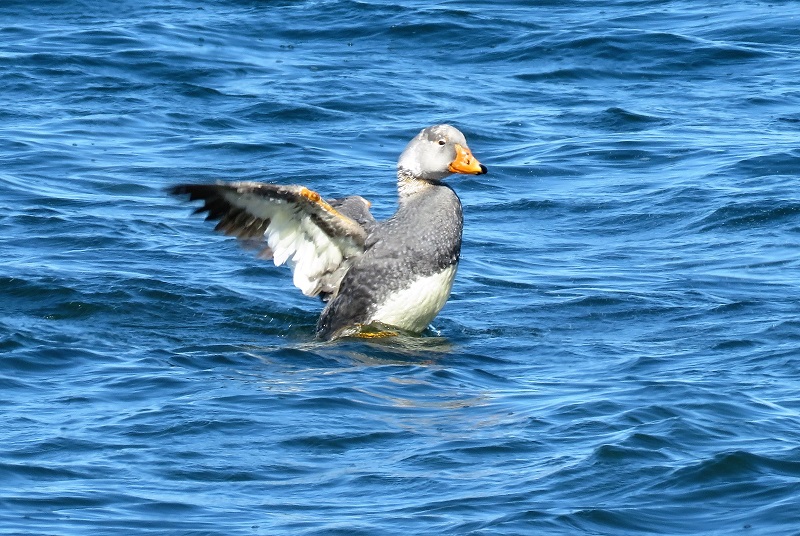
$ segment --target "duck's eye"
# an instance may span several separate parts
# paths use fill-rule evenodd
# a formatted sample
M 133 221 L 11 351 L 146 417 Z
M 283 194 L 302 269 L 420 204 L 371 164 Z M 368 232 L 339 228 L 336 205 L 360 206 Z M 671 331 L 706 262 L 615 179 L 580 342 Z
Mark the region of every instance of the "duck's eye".
M 438 139 L 438 143 L 440 146 L 444 146 L 446 143 L 446 141 L 444 139 L 440 139 L 439 141 Z

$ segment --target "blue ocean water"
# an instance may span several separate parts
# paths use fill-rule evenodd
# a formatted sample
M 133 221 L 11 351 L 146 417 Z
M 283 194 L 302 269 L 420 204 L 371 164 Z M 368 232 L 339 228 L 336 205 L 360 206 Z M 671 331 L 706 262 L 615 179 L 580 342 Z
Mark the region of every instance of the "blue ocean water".
M 800 534 L 800 2 L 599 1 L 595 2 L 310 0 L 304 1 L 5 1 L 0 6 L 0 530 L 4 534 Z M 394 162 L 407 141 L 423 126 L 446 121 L 461 128 L 489 175 L 451 179 L 465 208 L 464 248 L 452 298 L 424 337 L 382 341 L 315 342 L 312 333 L 321 305 L 294 290 L 288 272 L 256 259 L 163 192 L 173 183 L 247 179 L 303 184 L 329 197 L 358 193 L 384 218 L 395 210 Z

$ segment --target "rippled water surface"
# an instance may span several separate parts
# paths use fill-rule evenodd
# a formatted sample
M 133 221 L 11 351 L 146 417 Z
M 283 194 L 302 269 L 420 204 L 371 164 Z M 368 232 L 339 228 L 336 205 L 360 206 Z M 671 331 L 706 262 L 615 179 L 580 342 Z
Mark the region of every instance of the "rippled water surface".
M 452 1 L 116 2 L 5 0 L 0 12 L 0 532 L 23 534 L 151 533 L 156 534 L 800 534 L 800 88 L 800 3 L 607 1 L 594 2 Z M 176 182 L 259 180 L 303 184 L 328 196 L 363 194 L 382 218 L 395 210 L 394 165 L 407 140 L 425 125 L 447 121 L 461 128 L 489 175 L 451 179 L 466 208 L 462 261 L 451 299 L 425 336 L 375 342 L 316 343 L 312 334 L 321 305 L 294 290 L 288 272 L 252 257 L 163 191 Z

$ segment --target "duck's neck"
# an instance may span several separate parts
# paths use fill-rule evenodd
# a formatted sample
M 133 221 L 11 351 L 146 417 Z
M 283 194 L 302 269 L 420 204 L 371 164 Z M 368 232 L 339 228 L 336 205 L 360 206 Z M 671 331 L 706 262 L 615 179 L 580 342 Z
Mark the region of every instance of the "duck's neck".
M 438 185 L 436 181 L 430 181 L 417 177 L 410 171 L 404 168 L 398 168 L 397 175 L 397 183 L 399 202 L 401 206 L 421 193 L 433 189 Z

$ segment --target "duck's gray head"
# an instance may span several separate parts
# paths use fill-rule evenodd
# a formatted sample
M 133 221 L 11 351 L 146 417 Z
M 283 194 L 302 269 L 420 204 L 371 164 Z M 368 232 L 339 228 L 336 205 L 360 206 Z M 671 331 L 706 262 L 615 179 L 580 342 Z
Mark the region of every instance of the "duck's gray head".
M 408 144 L 398 160 L 398 171 L 409 173 L 415 178 L 434 181 L 438 181 L 454 173 L 472 174 L 477 175 L 487 173 L 487 168 L 474 157 L 467 145 L 464 135 L 455 127 L 445 124 L 426 127 Z

